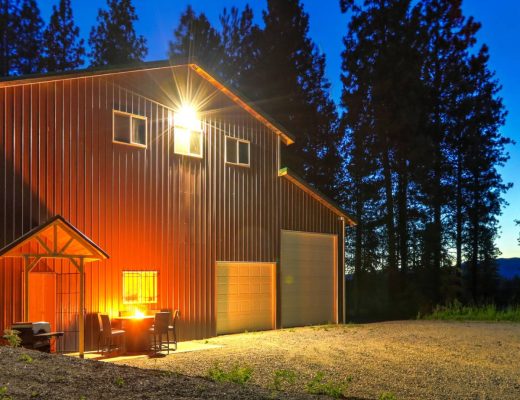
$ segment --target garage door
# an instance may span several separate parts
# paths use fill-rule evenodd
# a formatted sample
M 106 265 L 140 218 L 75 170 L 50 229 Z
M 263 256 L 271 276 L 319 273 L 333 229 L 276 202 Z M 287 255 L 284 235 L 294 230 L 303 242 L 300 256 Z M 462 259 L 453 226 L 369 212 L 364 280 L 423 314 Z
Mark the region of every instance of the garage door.
M 281 274 L 280 278 L 281 290 L 281 327 L 301 326 L 337 322 L 337 295 L 336 282 L 337 248 L 335 235 L 309 233 L 307 232 L 282 231 L 281 238 Z
M 224 262 L 217 262 L 216 277 L 217 321 L 217 334 L 224 334 L 248 331 L 267 330 L 275 328 L 275 275 L 276 267 L 274 263 Z

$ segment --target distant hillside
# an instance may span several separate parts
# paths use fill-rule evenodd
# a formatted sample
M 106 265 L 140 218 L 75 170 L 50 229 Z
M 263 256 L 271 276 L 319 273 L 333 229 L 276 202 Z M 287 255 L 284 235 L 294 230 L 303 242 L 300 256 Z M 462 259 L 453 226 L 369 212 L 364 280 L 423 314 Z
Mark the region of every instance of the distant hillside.
M 498 267 L 498 271 L 500 276 L 505 279 L 513 279 L 516 275 L 516 277 L 520 278 L 520 258 L 497 258 Z

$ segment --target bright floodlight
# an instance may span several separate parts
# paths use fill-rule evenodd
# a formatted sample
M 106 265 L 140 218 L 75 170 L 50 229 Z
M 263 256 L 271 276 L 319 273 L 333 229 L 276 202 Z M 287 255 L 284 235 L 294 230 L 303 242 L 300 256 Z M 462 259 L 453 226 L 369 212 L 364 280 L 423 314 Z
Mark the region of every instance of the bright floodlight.
M 174 122 L 175 126 L 186 129 L 190 131 L 202 131 L 201 122 L 198 118 L 196 110 L 192 106 L 188 105 L 183 105 L 174 115 Z

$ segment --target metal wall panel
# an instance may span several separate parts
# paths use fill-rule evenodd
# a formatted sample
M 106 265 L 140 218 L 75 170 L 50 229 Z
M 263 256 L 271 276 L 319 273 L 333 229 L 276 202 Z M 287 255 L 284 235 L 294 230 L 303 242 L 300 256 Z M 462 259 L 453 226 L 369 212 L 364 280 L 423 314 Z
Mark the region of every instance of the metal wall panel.
M 335 214 L 291 183 L 277 175 L 277 136 L 262 124 L 220 96 L 218 110 L 204 115 L 204 155 L 202 159 L 173 154 L 172 104 L 161 104 L 150 98 L 150 93 L 157 92 L 157 99 L 164 99 L 164 88 L 151 89 L 153 81 L 147 73 L 130 73 L 113 76 L 86 77 L 0 87 L 0 248 L 59 213 L 110 254 L 110 260 L 88 264 L 86 282 L 86 308 L 88 313 L 108 312 L 112 315 L 131 307 L 122 304 L 122 270 L 159 270 L 159 303 L 148 308 L 177 308 L 181 311 L 180 339 L 190 339 L 214 336 L 216 332 L 215 303 L 215 264 L 217 260 L 279 262 L 281 229 L 341 234 L 341 224 Z M 13 321 L 22 320 L 22 285 L 21 262 L 0 259 L 0 332 Z M 144 149 L 112 142 L 112 108 L 147 116 L 149 146 Z M 226 134 L 251 141 L 251 168 L 224 164 L 224 139 Z M 58 295 L 57 300 L 64 313 L 75 309 L 70 296 Z M 67 262 L 49 262 L 50 269 L 68 271 Z M 137 94 L 141 80 L 148 97 Z

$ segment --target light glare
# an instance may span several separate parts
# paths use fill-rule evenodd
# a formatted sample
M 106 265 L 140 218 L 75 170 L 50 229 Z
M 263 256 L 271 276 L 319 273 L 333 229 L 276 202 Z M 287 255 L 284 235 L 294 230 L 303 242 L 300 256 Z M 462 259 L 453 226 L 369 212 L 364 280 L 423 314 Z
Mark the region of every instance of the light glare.
M 192 106 L 188 105 L 184 105 L 175 113 L 174 118 L 174 122 L 175 126 L 185 129 L 189 131 L 195 131 L 199 132 L 202 131 L 202 126 L 201 122 L 198 118 L 196 110 Z

